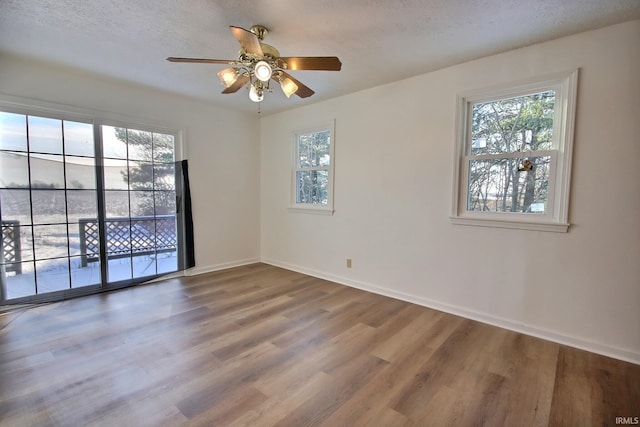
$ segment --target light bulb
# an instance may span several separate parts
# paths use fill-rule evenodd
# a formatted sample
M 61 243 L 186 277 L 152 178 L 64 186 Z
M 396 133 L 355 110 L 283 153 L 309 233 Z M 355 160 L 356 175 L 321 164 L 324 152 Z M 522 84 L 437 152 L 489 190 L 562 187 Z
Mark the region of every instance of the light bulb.
M 267 82 L 271 78 L 272 72 L 271 66 L 265 61 L 260 61 L 256 63 L 254 68 L 254 72 L 257 79 L 263 82 Z
M 288 98 L 298 90 L 298 85 L 289 78 L 285 78 L 280 81 L 281 88 L 284 93 L 286 96 Z
M 225 68 L 217 73 L 221 84 L 227 88 L 231 86 L 238 78 L 238 71 L 234 68 Z
M 256 87 L 257 85 L 256 84 L 252 84 L 250 88 L 249 96 L 252 101 L 255 102 L 261 102 L 263 99 L 264 95 L 262 86 Z

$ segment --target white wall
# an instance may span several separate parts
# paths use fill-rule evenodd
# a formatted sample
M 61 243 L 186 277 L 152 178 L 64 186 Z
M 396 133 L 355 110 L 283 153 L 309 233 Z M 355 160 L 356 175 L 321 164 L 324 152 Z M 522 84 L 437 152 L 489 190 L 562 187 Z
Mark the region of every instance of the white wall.
M 261 119 L 168 94 L 22 58 L 0 56 L 0 94 L 32 98 L 140 118 L 185 129 L 193 197 L 196 238 L 197 273 L 258 260 L 263 261 L 584 348 L 640 363 L 640 149 L 640 116 L 638 112 L 640 64 L 640 20 L 498 55 Z M 572 225 L 567 234 L 455 226 L 450 223 L 455 101 L 457 92 L 533 77 L 580 67 L 570 218 Z M 295 130 L 336 118 L 336 213 L 332 216 L 308 215 L 288 212 L 291 133 Z M 345 269 L 345 258 L 353 258 L 353 269 Z
M 255 116 L 237 113 L 167 93 L 127 84 L 74 70 L 12 56 L 0 56 L 0 94 L 38 99 L 78 108 L 85 108 L 129 118 L 133 121 L 160 123 L 169 128 L 184 129 L 186 136 L 186 147 L 194 212 L 196 267 L 192 272 L 197 273 L 259 260 L 259 184 L 258 180 L 259 154 L 259 121 Z
M 565 343 L 640 363 L 640 108 L 640 20 L 497 55 L 261 119 L 261 254 L 263 261 Z M 571 229 L 567 234 L 451 225 L 450 218 L 456 93 L 580 67 L 570 212 Z M 297 129 L 336 118 L 335 155 L 335 215 L 325 216 L 288 212 L 291 133 Z M 353 258 L 353 269 L 347 269 L 345 258 Z

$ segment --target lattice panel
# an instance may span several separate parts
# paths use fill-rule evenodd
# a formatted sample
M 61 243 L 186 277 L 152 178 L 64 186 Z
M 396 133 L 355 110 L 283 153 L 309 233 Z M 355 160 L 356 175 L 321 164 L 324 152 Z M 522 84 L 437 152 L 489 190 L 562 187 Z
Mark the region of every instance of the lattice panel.
M 177 249 L 177 233 L 175 219 L 172 215 L 171 218 L 156 219 L 156 246 L 158 250 L 167 249 Z
M 2 241 L 3 261 L 6 271 L 13 271 L 20 275 L 21 271 L 21 254 L 19 221 L 9 220 L 6 221 L 2 221 Z
M 82 251 L 83 255 L 95 255 L 100 252 L 98 224 L 97 221 L 85 221 L 80 223 L 81 230 L 80 231 L 81 236 L 83 236 L 85 244 Z
M 123 221 L 108 221 L 105 223 L 106 229 L 106 241 L 107 253 L 112 254 L 127 253 L 131 251 L 131 237 L 129 221 L 125 220 Z
M 19 231 L 18 227 L 19 223 L 18 221 L 2 221 L 2 231 L 4 263 L 12 263 L 20 261 L 20 254 L 18 250 L 19 244 Z
M 105 222 L 107 252 L 109 257 L 115 257 L 132 253 L 137 255 L 177 250 L 177 234 L 175 216 L 171 215 L 165 216 L 146 216 L 126 218 L 113 218 Z M 99 235 L 98 224 L 95 219 L 81 219 L 80 223 L 81 241 L 81 251 L 84 258 L 95 259 L 99 251 Z

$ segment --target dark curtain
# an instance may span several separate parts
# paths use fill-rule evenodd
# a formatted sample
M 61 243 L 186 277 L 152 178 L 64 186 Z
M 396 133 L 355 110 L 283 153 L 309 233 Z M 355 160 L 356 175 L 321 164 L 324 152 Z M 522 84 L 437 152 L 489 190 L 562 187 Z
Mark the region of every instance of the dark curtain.
M 179 235 L 180 242 L 179 249 L 178 270 L 184 270 L 195 266 L 194 235 L 190 189 L 188 173 L 188 160 L 183 160 L 176 163 L 176 188 L 178 227 L 183 231 Z

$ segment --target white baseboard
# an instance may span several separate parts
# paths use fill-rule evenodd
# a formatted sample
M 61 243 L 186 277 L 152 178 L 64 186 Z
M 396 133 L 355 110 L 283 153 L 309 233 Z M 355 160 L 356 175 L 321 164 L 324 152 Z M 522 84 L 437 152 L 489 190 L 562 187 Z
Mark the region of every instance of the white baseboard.
M 640 365 L 640 353 L 632 350 L 595 342 L 582 338 L 561 333 L 536 326 L 521 323 L 489 314 L 401 292 L 359 281 L 271 259 L 262 259 L 261 262 L 308 275 L 377 294 L 405 301 L 451 314 L 521 333 L 531 336 L 584 350 L 632 363 Z
M 260 262 L 259 258 L 248 258 L 250 259 L 238 260 L 229 262 L 206 266 L 200 267 L 196 267 L 186 270 L 185 275 L 190 276 L 198 275 L 230 268 L 243 266 Z

